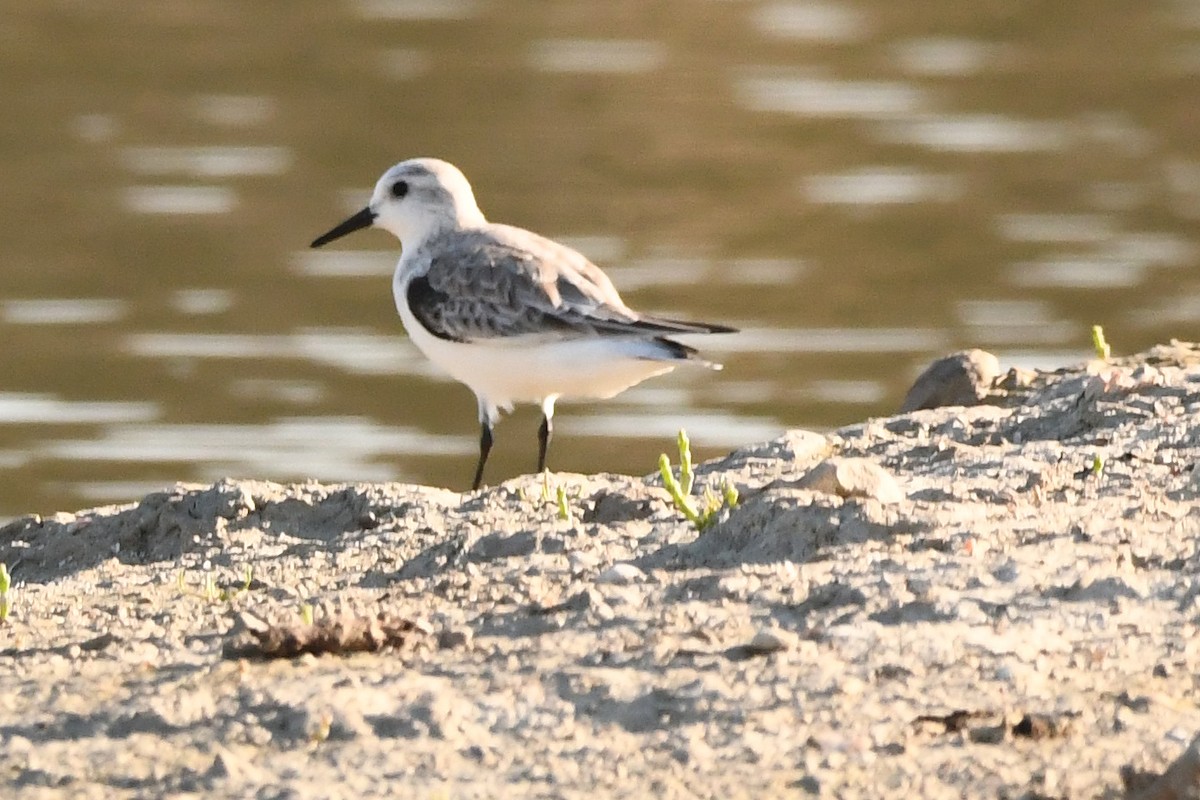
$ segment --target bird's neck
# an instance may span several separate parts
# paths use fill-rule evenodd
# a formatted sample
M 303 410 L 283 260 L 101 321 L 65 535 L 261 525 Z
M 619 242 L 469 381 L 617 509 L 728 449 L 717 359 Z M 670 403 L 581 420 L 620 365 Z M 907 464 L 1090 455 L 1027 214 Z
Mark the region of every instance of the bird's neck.
M 419 249 L 427 242 L 440 236 L 458 231 L 476 229 L 487 225 L 486 218 L 476 206 L 464 208 L 456 208 L 453 214 L 442 214 L 430 217 L 421 224 L 401 233 L 399 237 L 404 251 L 413 252 Z
M 469 229 L 478 228 L 484 226 L 487 222 L 483 214 L 477 206 L 470 204 L 469 206 L 456 208 L 455 221 L 457 229 Z

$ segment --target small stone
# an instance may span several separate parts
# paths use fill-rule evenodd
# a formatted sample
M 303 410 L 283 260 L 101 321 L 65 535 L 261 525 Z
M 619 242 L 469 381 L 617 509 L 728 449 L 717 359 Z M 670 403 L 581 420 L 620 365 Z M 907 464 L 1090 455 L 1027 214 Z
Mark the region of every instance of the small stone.
M 616 614 L 612 606 L 602 599 L 592 601 L 589 606 L 593 616 L 597 619 L 603 622 L 608 622 L 614 619 Z
M 650 518 L 655 513 L 656 505 L 649 497 L 630 497 L 626 493 L 604 489 L 591 498 L 591 502 L 583 513 L 583 522 L 588 523 L 613 524 Z
M 991 576 L 1002 583 L 1011 583 L 1017 580 L 1021 575 L 1021 571 L 1018 565 L 1014 561 L 1010 559 L 994 569 Z
M 261 770 L 246 759 L 232 751 L 217 745 L 212 763 L 202 776 L 205 785 L 211 788 L 216 784 L 249 782 L 254 783 L 260 782 L 266 779 Z
M 379 521 L 377 515 L 372 511 L 368 510 L 359 515 L 357 522 L 360 529 L 369 530 L 376 528 Z
M 35 751 L 36 749 L 31 740 L 23 736 L 14 734 L 10 736 L 6 739 L 5 748 L 6 755 L 13 756 L 26 755 Z
M 210 780 L 215 781 L 229 778 L 231 774 L 227 758 L 224 753 L 219 753 L 215 757 L 205 776 Z
M 834 750 L 824 754 L 824 757 L 821 763 L 823 767 L 829 770 L 836 771 L 842 770 L 848 761 L 848 756 L 843 752 L 839 750 Z
M 741 598 L 748 594 L 750 589 L 750 577 L 744 574 L 734 574 L 721 577 L 717 583 L 717 590 L 722 594 L 728 597 L 735 598 Z
M 597 576 L 594 581 L 599 584 L 610 584 L 625 585 L 645 580 L 646 576 L 644 572 L 634 565 L 627 562 L 621 562 L 614 565 Z
M 933 588 L 933 583 L 928 577 L 918 576 L 909 576 L 905 581 L 907 590 L 916 598 L 920 600 L 928 599 Z
M 594 554 L 581 552 L 572 552 L 568 554 L 568 564 L 572 574 L 578 576 L 597 568 L 599 562 L 597 558 Z
M 823 461 L 803 476 L 796 484 L 798 488 L 809 489 L 845 497 L 862 497 L 873 498 L 884 504 L 895 503 L 905 499 L 905 494 L 890 473 L 872 461 L 862 458 L 831 458 Z
M 1068 716 L 1037 713 L 1027 713 L 1012 727 L 1011 732 L 1014 736 L 1036 740 L 1051 738 L 1056 738 L 1067 735 L 1071 728 L 1071 720 Z
M 783 651 L 791 648 L 796 643 L 796 635 L 776 627 L 767 627 L 759 630 L 745 647 L 746 652 L 753 655 L 760 655 Z
M 79 646 L 82 650 L 93 652 L 102 650 L 114 643 L 120 641 L 118 637 L 108 632 L 106 632 L 83 642 Z M 128 612 L 124 606 L 119 606 L 116 613 L 118 618 L 124 619 L 128 616 Z
M 471 558 L 476 561 L 489 561 L 528 556 L 538 549 L 538 535 L 532 531 L 521 531 L 511 534 L 504 532 L 498 531 L 482 537 L 475 544 L 471 551 Z
M 441 649 L 457 649 L 467 647 L 471 642 L 473 638 L 473 631 L 468 628 L 458 629 L 447 628 L 442 630 L 438 635 L 438 647 Z
M 1166 738 L 1178 743 L 1182 743 L 1186 742 L 1190 739 L 1192 734 L 1188 729 L 1181 727 L 1174 727 L 1166 733 Z M 1200 750 L 1197 746 L 1200 742 L 1200 736 L 1197 736 L 1192 742 L 1193 747 L 1190 750 Z M 1193 759 L 1195 762 L 1197 759 Z
M 979 744 L 998 744 L 1004 741 L 1007 737 L 1009 730 L 1002 720 L 1001 724 L 995 725 L 983 725 L 976 727 L 970 728 L 968 732 L 968 739 L 972 742 Z
M 935 361 L 920 374 L 907 394 L 899 413 L 950 406 L 976 406 L 987 394 L 1000 371 L 998 358 L 979 348 L 955 353 Z
M 820 794 L 821 788 L 820 782 L 814 777 L 809 774 L 798 780 L 793 784 L 793 788 L 798 788 L 811 795 L 816 795 Z

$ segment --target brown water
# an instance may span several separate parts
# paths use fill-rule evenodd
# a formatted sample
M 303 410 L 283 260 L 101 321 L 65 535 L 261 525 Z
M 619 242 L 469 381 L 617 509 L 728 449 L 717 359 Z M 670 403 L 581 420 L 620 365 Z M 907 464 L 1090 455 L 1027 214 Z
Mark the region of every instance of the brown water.
M 461 166 L 488 216 L 572 242 L 608 270 L 629 303 L 640 309 L 744 326 L 747 333 L 712 343 L 725 372 L 661 377 L 604 404 L 561 406 L 551 464 L 559 470 L 649 472 L 677 427 L 687 426 L 702 456 L 794 426 L 824 428 L 894 411 L 913 374 L 933 356 L 964 346 L 988 347 L 1006 364 L 1057 365 L 1090 353 L 1089 325 L 1102 322 L 1117 353 L 1196 333 L 1200 296 L 1196 229 L 1200 202 L 1200 6 L 1186 2 L 848 2 L 384 0 L 349 2 L 0 2 L 0 398 L 0 517 L 129 499 L 175 481 L 238 477 L 415 480 L 463 488 L 469 479 L 477 434 L 471 393 L 438 377 L 406 341 L 392 304 L 389 276 L 399 250 L 386 233 L 362 232 L 332 251 L 308 252 L 305 244 L 362 203 L 382 169 L 410 155 L 438 155 Z M 501 425 L 488 476 L 493 482 L 533 468 L 537 412 L 527 408 Z

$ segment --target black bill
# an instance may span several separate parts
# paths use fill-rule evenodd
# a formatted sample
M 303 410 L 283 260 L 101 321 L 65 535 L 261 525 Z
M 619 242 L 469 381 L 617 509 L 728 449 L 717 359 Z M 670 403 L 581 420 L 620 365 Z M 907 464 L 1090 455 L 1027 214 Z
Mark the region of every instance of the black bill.
M 372 225 L 377 215 L 368 207 L 361 210 L 324 234 L 313 240 L 310 247 L 317 248 L 353 232 Z

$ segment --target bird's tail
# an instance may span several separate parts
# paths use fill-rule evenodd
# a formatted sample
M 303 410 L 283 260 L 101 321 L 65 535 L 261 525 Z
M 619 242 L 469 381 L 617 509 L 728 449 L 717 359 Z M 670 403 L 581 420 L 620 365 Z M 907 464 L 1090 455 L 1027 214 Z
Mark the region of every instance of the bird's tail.
M 717 371 L 722 370 L 724 365 L 701 358 L 697 349 L 693 347 L 665 337 L 656 337 L 653 341 L 663 352 L 663 358 L 654 360 L 686 361 L 692 364 Z

